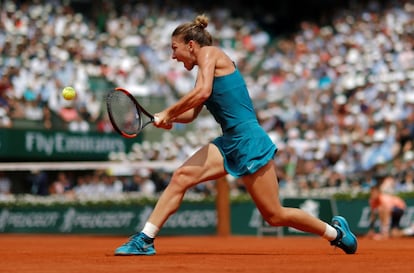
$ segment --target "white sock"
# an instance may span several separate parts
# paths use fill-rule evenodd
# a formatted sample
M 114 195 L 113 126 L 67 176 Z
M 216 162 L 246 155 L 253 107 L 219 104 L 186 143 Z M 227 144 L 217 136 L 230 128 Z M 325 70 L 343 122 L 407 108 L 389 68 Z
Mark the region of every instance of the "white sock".
M 331 241 L 337 238 L 338 233 L 336 229 L 332 226 L 328 224 L 326 224 L 326 228 L 324 233 L 322 237 L 328 240 L 329 241 Z
M 150 222 L 146 222 L 143 229 L 142 228 L 142 232 L 146 235 L 151 238 L 155 238 L 159 231 L 159 228 L 151 223 Z

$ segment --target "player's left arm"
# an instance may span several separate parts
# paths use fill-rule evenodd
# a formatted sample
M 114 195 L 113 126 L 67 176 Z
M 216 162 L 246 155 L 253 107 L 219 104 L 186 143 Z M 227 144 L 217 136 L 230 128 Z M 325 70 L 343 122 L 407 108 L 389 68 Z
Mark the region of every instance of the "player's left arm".
M 203 104 L 188 110 L 180 115 L 174 119 L 174 122 L 179 123 L 189 123 L 196 119 L 199 114 L 203 108 L 204 105 Z

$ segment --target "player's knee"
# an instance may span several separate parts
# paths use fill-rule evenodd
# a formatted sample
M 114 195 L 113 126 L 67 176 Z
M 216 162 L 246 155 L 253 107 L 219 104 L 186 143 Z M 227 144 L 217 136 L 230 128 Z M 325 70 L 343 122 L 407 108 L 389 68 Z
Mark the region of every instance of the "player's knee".
M 266 221 L 269 225 L 274 226 L 284 226 L 286 225 L 285 221 L 282 218 L 274 216 L 273 217 L 267 218 Z
M 262 215 L 264 219 L 269 225 L 274 226 L 284 226 L 286 221 L 284 219 L 282 215 L 283 214 L 273 212 L 270 212 L 266 213 L 262 213 Z
M 194 178 L 182 168 L 178 168 L 173 174 L 171 178 L 170 184 L 171 186 L 176 188 L 179 191 L 184 191 L 191 187 L 194 180 Z

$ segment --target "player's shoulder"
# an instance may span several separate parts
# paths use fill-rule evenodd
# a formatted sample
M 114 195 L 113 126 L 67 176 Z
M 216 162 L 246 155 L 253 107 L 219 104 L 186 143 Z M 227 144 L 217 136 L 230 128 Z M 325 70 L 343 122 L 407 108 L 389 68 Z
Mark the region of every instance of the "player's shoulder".
M 224 50 L 222 48 L 215 46 L 211 45 L 213 46 L 204 46 L 200 48 L 200 52 L 206 54 L 216 54 L 218 55 L 225 54 Z
M 219 47 L 215 46 L 205 46 L 200 49 L 198 57 L 199 61 L 199 64 L 203 62 L 213 62 L 217 64 L 218 61 L 229 59 L 230 60 L 229 56 Z

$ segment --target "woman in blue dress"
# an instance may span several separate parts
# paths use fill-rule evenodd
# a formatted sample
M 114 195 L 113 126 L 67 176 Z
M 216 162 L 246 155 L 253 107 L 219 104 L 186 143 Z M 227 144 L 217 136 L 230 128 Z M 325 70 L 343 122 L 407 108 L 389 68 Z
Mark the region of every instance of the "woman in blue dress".
M 171 39 L 172 58 L 183 63 L 186 70 L 191 70 L 197 65 L 198 71 L 194 88 L 173 105 L 156 114 L 155 126 L 166 129 L 171 129 L 173 123 L 188 123 L 194 120 L 205 105 L 221 127 L 222 134 L 210 143 L 202 147 L 182 164 L 173 174 L 170 182 L 161 195 L 152 213 L 141 231 L 115 250 L 115 255 L 155 255 L 154 239 L 170 215 L 178 210 L 186 190 L 202 182 L 219 178 L 229 174 L 241 179 L 264 219 L 272 226 L 287 226 L 318 235 L 328 240 L 331 244 L 340 248 L 347 254 L 354 254 L 357 249 L 357 239 L 350 230 L 347 222 L 342 216 L 334 216 L 330 225 L 298 208 L 283 207 L 280 201 L 277 177 L 274 159 L 277 148 L 259 123 L 243 77 L 232 60 L 219 48 L 212 45 L 212 38 L 207 29 L 208 17 L 199 14 L 193 21 L 181 24 L 173 31 Z

